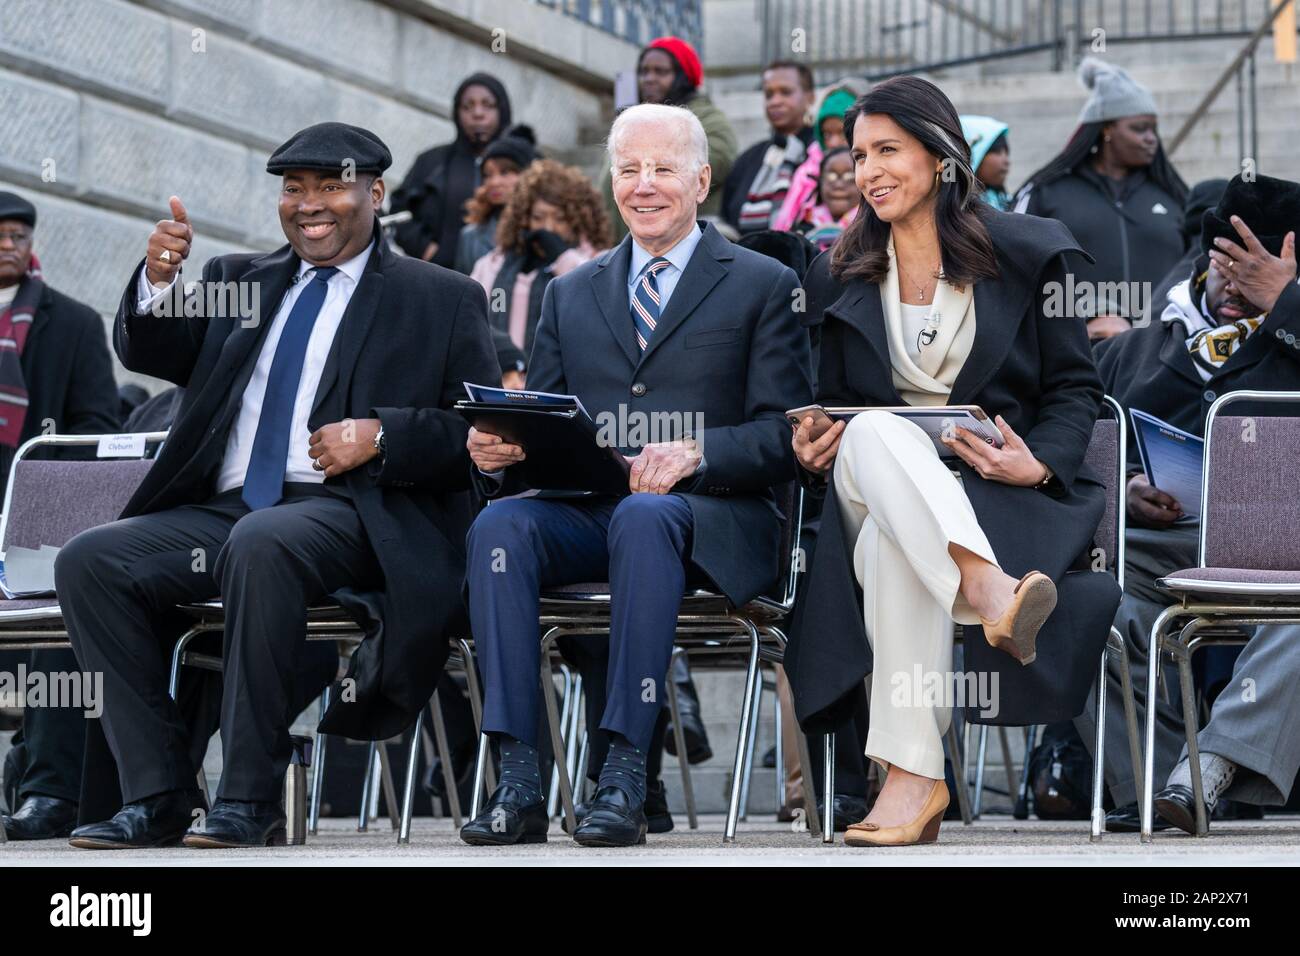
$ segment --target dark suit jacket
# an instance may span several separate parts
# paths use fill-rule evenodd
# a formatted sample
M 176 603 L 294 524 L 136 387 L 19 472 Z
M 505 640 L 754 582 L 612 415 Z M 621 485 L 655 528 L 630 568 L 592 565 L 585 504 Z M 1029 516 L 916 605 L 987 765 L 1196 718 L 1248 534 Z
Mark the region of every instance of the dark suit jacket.
M 782 412 L 807 403 L 811 396 L 808 340 L 793 311 L 798 283 L 792 270 L 764 256 L 730 244 L 710 224 L 684 270 L 645 353 L 638 353 L 628 296 L 631 239 L 548 284 L 528 372 L 529 389 L 578 395 L 593 418 L 626 406 L 627 413 L 701 413 L 704 429 L 699 435 L 705 466 L 674 489 L 689 502 L 694 520 L 692 559 L 737 606 L 770 588 L 778 572 L 780 517 L 769 489 L 796 477 L 789 430 Z M 509 482 L 499 493 L 516 491 Z
M 1073 717 L 1082 708 L 1120 593 L 1110 574 L 1066 574 L 1088 552 L 1104 506 L 1104 487 L 1082 465 L 1103 396 L 1081 318 L 1045 316 L 1046 284 L 1064 281 L 1064 254 L 1082 252 L 1059 221 L 999 212 L 981 203 L 1001 275 L 973 286 L 977 327 L 970 355 L 953 385 L 950 404 L 978 404 L 991 415 L 1001 414 L 1057 479 L 1047 492 L 985 480 L 963 463 L 959 466 L 965 492 L 1004 571 L 1017 577 L 1037 568 L 1056 580 L 1061 600 L 1038 639 L 1038 659 L 1026 668 L 986 643 L 980 627 L 966 627 L 964 670 L 998 674 L 1000 714 L 986 721 L 968 706 L 967 719 L 1000 724 L 1038 723 Z M 833 484 L 809 481 L 811 490 L 825 494 L 819 538 L 795 612 L 785 659 L 799 720 L 807 732 L 825 732 L 844 719 L 873 664 L 853 564 L 853 539 L 843 526 Z M 831 303 L 822 314 L 818 401 L 825 405 L 904 405 L 894 386 L 879 287 L 858 280 L 841 286 L 830 277 L 828 254 L 815 261 L 806 280 L 809 302 Z
M 52 431 L 63 434 L 111 433 L 119 428 L 118 401 L 111 356 L 108 350 L 103 321 L 96 311 L 45 285 L 24 345 L 21 364 L 29 400 L 19 444 L 50 430 L 44 423 L 53 422 Z M 0 447 L 0 480 L 7 476 L 14 452 Z
M 1185 345 L 1187 335 L 1182 325 L 1162 322 L 1156 309 L 1149 325 L 1101 342 L 1093 349 L 1104 388 L 1127 409 L 1138 408 L 1190 433 L 1202 436 L 1206 414 L 1219 395 L 1238 390 L 1300 390 L 1300 284 L 1292 283 L 1287 287 L 1263 323 L 1223 365 L 1216 369 L 1207 382 L 1202 380 Z M 1233 406 L 1232 415 L 1278 414 L 1279 407 L 1242 405 Z M 1129 422 L 1129 466 L 1135 469 L 1141 465 Z
M 309 424 L 312 430 L 346 417 L 382 420 L 388 456 L 331 480 L 349 494 L 361 516 L 385 578 L 383 593 L 341 592 L 333 596 L 366 627 L 367 638 L 354 657 L 349 675 L 356 680 L 356 701 L 332 707 L 321 729 L 359 739 L 386 737 L 404 730 L 429 698 L 447 656 L 446 629 L 463 618 L 460 584 L 464 569 L 464 537 L 469 520 L 467 424 L 449 407 L 464 396 L 462 381 L 495 381 L 500 374 L 487 325 L 485 295 L 473 280 L 429 263 L 394 255 L 380 238 L 347 308 L 322 376 Z M 235 281 L 260 289 L 260 322 L 245 329 L 239 316 L 160 317 L 135 314 L 137 268 L 123 298 L 114 332 L 117 351 L 125 367 L 168 380 L 187 388 L 171 435 L 122 517 L 155 512 L 210 499 L 228 435 L 265 333 L 300 261 L 288 245 L 272 253 L 215 257 L 204 266 L 204 282 Z

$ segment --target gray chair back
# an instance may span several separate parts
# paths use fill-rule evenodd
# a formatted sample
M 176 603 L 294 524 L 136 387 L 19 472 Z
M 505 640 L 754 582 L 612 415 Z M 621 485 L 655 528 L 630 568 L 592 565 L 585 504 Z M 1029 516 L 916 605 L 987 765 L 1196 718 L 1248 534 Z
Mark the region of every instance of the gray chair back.
M 1122 444 L 1123 438 L 1122 411 L 1120 419 L 1112 418 L 1100 419 L 1095 423 L 1091 439 L 1085 454 L 1085 464 L 1106 486 L 1106 502 L 1101 521 L 1094 535 L 1094 547 L 1100 550 L 1108 570 L 1118 571 L 1122 550 L 1124 491 Z
M 1300 418 L 1287 416 L 1243 416 L 1211 415 L 1206 451 L 1201 566 L 1210 567 L 1289 571 L 1300 570 Z

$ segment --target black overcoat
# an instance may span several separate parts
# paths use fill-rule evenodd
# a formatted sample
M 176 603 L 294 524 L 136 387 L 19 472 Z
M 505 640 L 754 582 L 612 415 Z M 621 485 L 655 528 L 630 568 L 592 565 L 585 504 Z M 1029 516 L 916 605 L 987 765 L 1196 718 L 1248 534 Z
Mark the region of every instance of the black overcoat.
M 1027 667 L 988 645 L 979 626 L 964 628 L 964 670 L 998 675 L 998 713 L 983 719 L 975 706 L 966 708 L 968 720 L 1013 725 L 1068 719 L 1081 711 L 1120 597 L 1113 575 L 1071 568 L 1091 568 L 1092 539 L 1105 505 L 1104 487 L 1082 465 L 1103 396 L 1082 319 L 1044 315 L 1047 283 L 1064 281 L 1068 253 L 1082 252 L 1060 222 L 981 208 L 997 255 L 1000 277 L 975 283 L 976 332 L 970 355 L 953 385 L 951 404 L 978 404 L 991 416 L 1000 413 L 1058 479 L 1048 492 L 985 480 L 963 463 L 959 466 L 965 491 L 1003 569 L 1016 578 L 1035 568 L 1057 581 L 1060 602 L 1038 637 L 1038 659 Z M 811 490 L 825 495 L 819 539 L 792 621 L 786 661 L 800 724 L 808 732 L 827 732 L 846 718 L 854 693 L 873 666 L 864 624 L 862 596 L 854 575 L 853 541 L 845 532 L 832 483 L 808 482 Z M 881 297 L 877 285 L 855 280 L 838 288 L 829 274 L 829 255 L 821 256 L 805 279 L 809 302 L 831 302 L 821 315 L 818 401 L 826 405 L 904 405 L 893 384 Z
M 388 449 L 384 464 L 354 469 L 338 477 L 357 508 L 384 575 L 382 592 L 341 591 L 332 596 L 356 618 L 368 635 L 354 655 L 348 676 L 355 681 L 355 696 L 337 693 L 320 729 L 356 739 L 378 739 L 402 732 L 430 697 L 447 656 L 447 630 L 465 621 L 460 585 L 464 572 L 464 540 L 470 518 L 468 424 L 449 408 L 465 396 L 462 381 L 495 383 L 500 375 L 487 323 L 485 294 L 477 283 L 450 270 L 393 254 L 376 230 L 379 239 L 349 303 L 322 375 L 309 423 L 313 430 L 345 417 L 381 419 Z M 209 499 L 242 391 L 264 335 L 301 261 L 287 244 L 273 253 L 216 256 L 203 269 L 204 282 L 239 282 L 258 292 L 261 320 L 253 324 L 237 314 L 208 315 L 202 296 L 188 319 L 135 314 L 137 266 L 119 308 L 114 337 L 118 354 L 126 368 L 162 378 L 187 388 L 169 439 L 121 517 L 152 513 Z

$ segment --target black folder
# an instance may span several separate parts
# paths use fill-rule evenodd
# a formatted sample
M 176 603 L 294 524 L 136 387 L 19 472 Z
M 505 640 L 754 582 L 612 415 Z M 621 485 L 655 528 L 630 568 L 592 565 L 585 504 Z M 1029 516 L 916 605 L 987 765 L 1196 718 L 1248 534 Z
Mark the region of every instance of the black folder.
M 617 448 L 600 445 L 597 440 L 597 430 L 590 418 L 579 408 L 548 405 L 528 406 L 487 402 L 460 401 L 453 407 L 475 427 L 524 448 L 525 460 L 510 467 L 509 471 L 530 488 L 541 490 L 585 491 L 618 496 L 629 494 L 630 463 Z

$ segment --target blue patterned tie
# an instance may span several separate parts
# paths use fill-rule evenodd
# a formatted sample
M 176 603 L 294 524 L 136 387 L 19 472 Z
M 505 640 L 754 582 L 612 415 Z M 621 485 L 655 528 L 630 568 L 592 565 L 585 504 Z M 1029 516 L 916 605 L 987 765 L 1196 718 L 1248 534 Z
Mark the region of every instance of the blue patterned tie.
M 304 365 L 305 354 L 312 330 L 326 296 L 329 279 L 339 271 L 334 266 L 315 269 L 293 306 L 280 336 L 273 358 L 241 496 L 252 511 L 274 505 L 282 498 L 294 405 Z
M 644 352 L 657 325 L 660 315 L 660 297 L 656 277 L 657 273 L 668 267 L 671 263 L 666 258 L 656 257 L 650 261 L 644 269 L 634 289 L 631 311 L 639 349 Z

